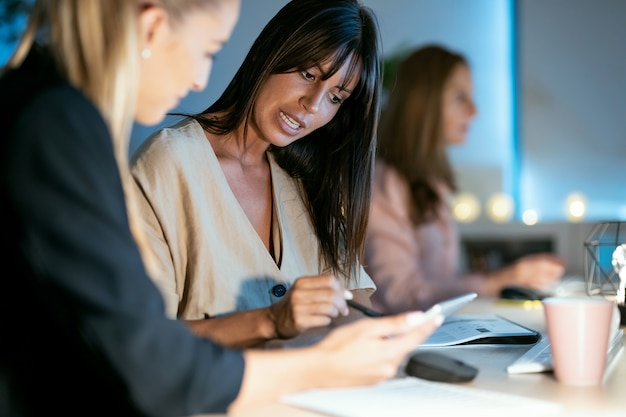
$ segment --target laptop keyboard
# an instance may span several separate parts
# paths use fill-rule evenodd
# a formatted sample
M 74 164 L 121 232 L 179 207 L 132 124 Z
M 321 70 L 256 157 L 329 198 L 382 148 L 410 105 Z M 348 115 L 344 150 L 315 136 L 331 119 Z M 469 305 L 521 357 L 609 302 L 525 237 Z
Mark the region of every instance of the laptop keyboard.
M 507 372 L 510 374 L 533 373 L 552 371 L 552 359 L 549 342 L 548 338 L 544 336 L 528 350 L 507 367 Z M 611 365 L 613 361 L 623 347 L 623 330 L 620 329 L 614 333 L 607 354 L 607 368 Z

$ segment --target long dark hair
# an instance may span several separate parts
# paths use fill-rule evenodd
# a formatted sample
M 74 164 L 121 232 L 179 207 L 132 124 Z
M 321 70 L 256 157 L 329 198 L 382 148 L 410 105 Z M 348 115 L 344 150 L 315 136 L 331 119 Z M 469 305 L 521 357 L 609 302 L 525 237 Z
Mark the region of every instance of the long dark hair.
M 357 77 L 359 81 L 349 98 L 343 103 L 335 117 L 326 125 L 285 147 L 270 147 L 277 163 L 293 177 L 299 180 L 324 259 L 334 272 L 347 277 L 353 276 L 362 253 L 369 209 L 381 80 L 379 25 L 372 11 L 356 0 L 292 0 L 279 11 L 264 28 L 254 43 L 238 71 L 219 99 L 204 111 L 193 116 L 207 131 L 221 136 L 244 124 L 246 130 L 260 89 L 270 75 L 304 70 L 330 60 L 331 64 L 324 78 L 329 78 L 345 64 L 350 65 L 347 80 Z
M 434 181 L 443 181 L 453 192 L 457 189 L 456 180 L 447 155 L 445 139 L 443 135 L 442 99 L 444 88 L 454 69 L 459 65 L 469 66 L 466 58 L 439 45 L 431 44 L 412 51 L 399 64 L 393 82 L 393 87 L 389 94 L 387 103 L 382 114 L 378 134 L 378 157 L 394 168 L 409 182 L 412 203 L 410 208 L 411 218 L 416 225 L 432 221 L 437 214 L 437 208 L 441 202 L 440 197 L 434 186 Z

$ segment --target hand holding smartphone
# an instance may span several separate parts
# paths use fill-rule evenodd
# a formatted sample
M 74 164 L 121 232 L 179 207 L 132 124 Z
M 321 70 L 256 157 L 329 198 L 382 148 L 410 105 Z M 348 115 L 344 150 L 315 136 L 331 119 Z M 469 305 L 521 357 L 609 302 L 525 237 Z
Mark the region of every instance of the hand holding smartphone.
M 434 305 L 426 311 L 423 317 L 425 321 L 437 315 L 442 314 L 445 318 L 467 303 L 472 301 L 477 297 L 477 293 L 473 292 L 471 292 L 445 300 Z M 372 317 L 381 317 L 383 314 L 353 301 L 351 300 L 347 300 L 348 305 L 362 312 L 366 315 Z
M 477 293 L 471 292 L 455 297 L 451 298 L 441 302 L 437 303 L 427 310 L 422 317 L 422 321 L 426 321 L 438 315 L 443 315 L 445 318 L 464 305 L 472 301 L 477 297 Z
M 473 292 L 470 292 L 465 294 L 442 301 L 432 306 L 426 313 L 428 315 L 431 311 L 439 306 L 439 311 L 431 314 L 433 315 L 441 314 L 446 317 L 466 304 L 472 301 L 477 297 L 477 293 Z

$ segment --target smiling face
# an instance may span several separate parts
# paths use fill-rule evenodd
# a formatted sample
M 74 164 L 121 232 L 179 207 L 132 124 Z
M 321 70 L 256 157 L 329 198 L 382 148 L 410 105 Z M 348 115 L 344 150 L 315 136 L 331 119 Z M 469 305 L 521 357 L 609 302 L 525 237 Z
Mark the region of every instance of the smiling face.
M 473 85 L 469 68 L 463 64 L 458 64 L 453 70 L 444 87 L 442 101 L 443 127 L 446 143 L 450 145 L 456 145 L 461 144 L 465 141 L 471 120 L 475 117 L 477 110 L 473 100 Z
M 142 48 L 150 50 L 150 56 L 141 60 L 139 89 L 135 121 L 148 125 L 159 123 L 168 111 L 176 106 L 190 91 L 202 91 L 207 84 L 215 53 L 219 51 L 230 36 L 239 15 L 239 0 L 227 0 L 218 7 L 198 8 L 188 14 L 183 21 L 172 24 L 164 10 L 154 5 L 141 13 L 140 20 L 144 41 Z
M 284 147 L 325 125 L 332 120 L 339 110 L 343 102 L 348 98 L 358 82 L 356 76 L 346 82 L 350 67 L 350 62 L 348 59 L 341 68 L 328 79 L 323 79 L 326 71 L 331 65 L 328 63 L 305 70 L 282 74 L 274 74 L 269 77 L 260 90 L 254 109 L 250 128 L 263 140 L 275 146 Z M 353 71 L 356 75 L 359 71 Z

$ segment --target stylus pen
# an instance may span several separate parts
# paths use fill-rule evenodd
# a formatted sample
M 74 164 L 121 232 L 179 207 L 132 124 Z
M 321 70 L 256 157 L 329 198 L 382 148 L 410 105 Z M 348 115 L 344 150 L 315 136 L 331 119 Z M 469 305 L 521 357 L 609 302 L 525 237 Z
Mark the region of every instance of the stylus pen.
M 360 311 L 366 315 L 370 317 L 380 317 L 384 316 L 384 314 L 377 311 L 371 309 L 367 307 L 352 300 L 346 300 L 348 305 L 353 308 Z

